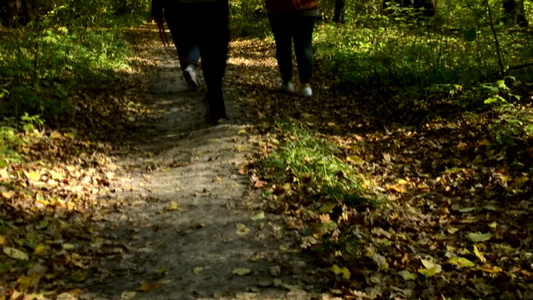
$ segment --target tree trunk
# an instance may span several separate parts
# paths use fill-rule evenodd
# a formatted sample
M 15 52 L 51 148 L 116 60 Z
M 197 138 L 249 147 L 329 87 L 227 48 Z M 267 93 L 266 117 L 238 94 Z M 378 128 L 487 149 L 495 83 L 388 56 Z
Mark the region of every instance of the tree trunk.
M 528 27 L 528 22 L 525 13 L 524 0 L 503 0 L 503 8 L 506 15 L 507 19 L 511 21 L 512 25 L 517 25 L 521 27 Z
M 344 23 L 344 14 L 345 4 L 345 0 L 335 0 L 335 7 L 333 21 L 336 23 Z
M 35 13 L 33 9 L 32 0 L 8 0 L 3 2 L 0 6 L 0 15 L 1 23 L 7 26 L 25 25 L 26 24 L 35 18 Z

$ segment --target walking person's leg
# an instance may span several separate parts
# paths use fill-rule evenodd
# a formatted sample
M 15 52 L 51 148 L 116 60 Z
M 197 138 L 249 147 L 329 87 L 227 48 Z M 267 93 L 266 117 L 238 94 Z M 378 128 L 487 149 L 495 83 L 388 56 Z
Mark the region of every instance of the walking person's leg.
M 293 88 L 290 82 L 292 79 L 292 26 L 291 17 L 281 16 L 269 16 L 269 20 L 272 32 L 273 33 L 276 45 L 276 57 L 282 80 L 282 84 L 279 89 L 289 92 L 293 92 Z
M 312 76 L 313 66 L 312 36 L 314 27 L 315 17 L 302 17 L 295 22 L 294 43 L 300 82 L 303 87 L 302 93 L 306 96 L 311 96 L 312 94 L 311 88 L 309 84 Z
M 228 0 L 220 0 L 215 2 L 203 3 L 197 5 L 200 9 L 199 17 L 203 18 L 201 27 L 200 40 L 200 50 L 202 57 L 202 67 L 207 90 L 206 97 L 207 107 L 205 119 L 209 124 L 215 124 L 220 119 L 227 118 L 222 88 L 223 78 L 226 67 L 228 55 L 229 31 L 229 13 Z
M 200 57 L 200 53 L 197 40 L 196 41 L 198 33 L 196 27 L 190 25 L 194 20 L 190 6 L 176 1 L 170 8 L 166 8 L 167 23 L 171 31 L 173 40 L 177 50 L 180 67 L 188 84 L 193 89 L 198 89 L 198 84 L 196 70 Z

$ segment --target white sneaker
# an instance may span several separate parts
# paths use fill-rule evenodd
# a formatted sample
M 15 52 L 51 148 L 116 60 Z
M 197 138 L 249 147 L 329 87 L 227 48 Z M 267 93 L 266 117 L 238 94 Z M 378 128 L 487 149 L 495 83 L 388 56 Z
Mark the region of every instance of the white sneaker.
M 198 89 L 198 82 L 196 70 L 194 66 L 189 65 L 183 72 L 185 79 L 191 89 L 196 90 Z
M 311 97 L 313 95 L 312 90 L 309 84 L 305 84 L 302 90 L 302 95 L 305 97 Z
M 294 87 L 292 83 L 288 82 L 289 83 L 283 83 L 279 85 L 278 90 L 282 92 L 289 93 L 293 93 L 294 91 Z

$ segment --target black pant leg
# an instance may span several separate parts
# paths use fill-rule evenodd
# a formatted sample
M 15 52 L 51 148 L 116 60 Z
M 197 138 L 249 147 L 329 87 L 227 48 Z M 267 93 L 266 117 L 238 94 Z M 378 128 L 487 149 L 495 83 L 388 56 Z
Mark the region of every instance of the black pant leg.
M 283 82 L 288 83 L 292 78 L 292 26 L 291 22 L 292 18 L 285 16 L 269 16 L 269 20 L 272 32 L 273 33 L 276 45 L 276 57 L 280 71 Z
M 208 91 L 206 97 L 208 104 L 212 109 L 225 112 L 224 103 L 222 92 L 222 84 L 227 62 L 229 42 L 229 17 L 228 0 L 221 0 L 211 3 L 202 3 L 198 5 L 201 11 L 196 17 L 202 18 L 201 27 L 200 48 L 203 73 Z
M 314 27 L 315 17 L 300 17 L 295 20 L 294 27 L 294 40 L 295 52 L 297 60 L 299 77 L 301 84 L 309 83 L 312 75 L 313 63 L 312 38 L 313 31 Z

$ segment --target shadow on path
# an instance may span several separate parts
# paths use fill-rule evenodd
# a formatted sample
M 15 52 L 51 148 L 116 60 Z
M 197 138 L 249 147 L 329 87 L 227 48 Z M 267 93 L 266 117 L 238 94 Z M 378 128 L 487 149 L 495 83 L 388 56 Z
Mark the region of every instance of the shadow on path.
M 239 110 L 233 100 L 236 96 L 231 88 L 226 90 L 227 108 L 231 121 L 209 128 L 203 122 L 202 92 L 188 92 L 183 80 L 179 79 L 177 63 L 165 55 L 161 62 L 162 66 L 154 81 L 146 101 L 155 117 L 145 120 L 135 132 L 129 132 L 120 160 L 123 173 L 117 182 L 116 197 L 125 205 L 104 217 L 99 233 L 107 242 L 99 268 L 88 282 L 89 299 L 127 299 L 135 295 L 134 299 L 289 299 L 313 299 L 304 290 L 313 290 L 306 283 L 310 276 L 316 276 L 315 270 L 306 271 L 309 267 L 295 242 L 294 232 L 286 232 L 282 216 L 266 214 L 264 219 L 252 221 L 251 217 L 262 212 L 261 197 L 251 190 L 248 177 L 238 173 L 238 169 L 243 165 L 252 148 L 245 130 L 248 125 L 239 123 Z

